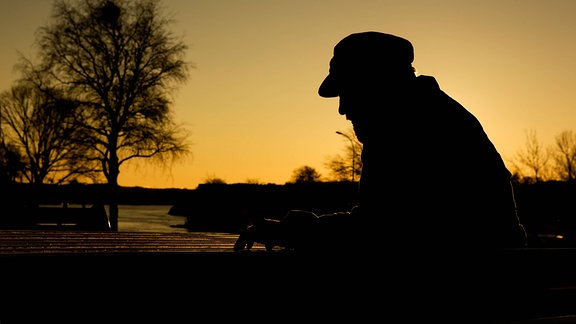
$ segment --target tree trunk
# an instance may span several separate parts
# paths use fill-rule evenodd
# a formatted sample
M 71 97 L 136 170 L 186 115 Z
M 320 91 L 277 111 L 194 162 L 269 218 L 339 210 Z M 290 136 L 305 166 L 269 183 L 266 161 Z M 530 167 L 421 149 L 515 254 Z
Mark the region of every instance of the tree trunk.
M 119 220 L 118 211 L 118 187 L 117 183 L 109 183 L 109 219 L 112 232 L 113 231 L 118 231 L 118 218 Z
M 119 172 L 119 166 L 116 152 L 113 148 L 111 151 L 110 149 L 109 173 L 108 179 L 109 191 L 109 215 L 111 230 L 114 231 L 118 231 L 118 219 L 119 217 L 118 212 L 119 190 L 118 180 Z

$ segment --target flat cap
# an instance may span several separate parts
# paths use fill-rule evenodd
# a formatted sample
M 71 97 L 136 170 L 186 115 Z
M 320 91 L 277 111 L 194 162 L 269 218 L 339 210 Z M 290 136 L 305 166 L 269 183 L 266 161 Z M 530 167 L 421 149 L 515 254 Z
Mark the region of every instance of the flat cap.
M 401 37 L 389 34 L 373 31 L 354 33 L 342 39 L 334 48 L 334 53 L 330 63 L 330 70 L 328 75 L 321 84 L 318 91 L 319 95 L 323 97 L 338 97 L 340 92 L 338 77 L 345 77 L 350 73 L 360 74 L 364 73 L 368 75 L 384 71 L 391 73 L 395 71 L 408 71 L 407 66 L 412 72 L 412 63 L 414 59 L 414 50 L 411 42 Z

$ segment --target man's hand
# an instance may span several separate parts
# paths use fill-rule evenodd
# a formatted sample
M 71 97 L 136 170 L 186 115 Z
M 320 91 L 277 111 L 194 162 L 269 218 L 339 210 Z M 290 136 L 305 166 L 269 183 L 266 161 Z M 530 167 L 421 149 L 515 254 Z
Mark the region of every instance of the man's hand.
M 281 221 L 270 219 L 263 219 L 249 226 L 245 230 L 241 232 L 234 246 L 234 251 L 251 250 L 255 242 L 256 243 L 264 244 L 267 251 L 272 251 L 276 246 L 285 247 L 286 244 L 285 239 L 286 233 L 285 235 L 284 225 Z
M 297 210 L 290 210 L 282 220 L 269 219 L 265 218 L 257 221 L 241 232 L 234 246 L 234 251 L 250 250 L 254 243 L 264 244 L 267 251 L 271 251 L 275 248 L 282 248 L 288 250 L 295 250 L 310 247 L 312 240 L 316 239 L 318 220 L 318 216 L 312 212 Z

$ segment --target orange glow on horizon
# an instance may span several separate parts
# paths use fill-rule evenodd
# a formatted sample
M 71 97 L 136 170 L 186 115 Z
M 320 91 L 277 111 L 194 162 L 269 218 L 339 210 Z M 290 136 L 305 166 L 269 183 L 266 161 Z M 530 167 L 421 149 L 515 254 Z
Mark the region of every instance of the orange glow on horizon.
M 476 115 L 507 162 L 525 145 L 525 130 L 534 128 L 543 144 L 553 144 L 554 136 L 564 130 L 575 130 L 576 81 L 573 60 L 576 55 L 576 23 L 573 14 L 576 10 L 576 1 L 565 0 L 508 2 L 502 1 L 463 2 L 454 0 L 397 2 L 384 0 L 271 2 L 267 1 L 205 1 L 163 0 L 163 5 L 174 17 L 173 32 L 189 46 L 187 60 L 193 64 L 188 81 L 174 91 L 174 118 L 191 132 L 192 156 L 168 170 L 159 169 L 144 161 L 122 168 L 119 180 L 121 185 L 155 188 L 194 188 L 208 178 L 220 178 L 229 183 L 252 181 L 281 184 L 289 180 L 294 170 L 305 165 L 315 168 L 324 176 L 330 175 L 324 165 L 328 157 L 344 153 L 347 144 L 335 131 L 347 131 L 351 125 L 337 113 L 338 99 L 320 98 L 317 93 L 318 86 L 327 73 L 333 47 L 344 36 L 358 31 L 375 30 L 392 33 L 409 39 L 414 45 L 416 74 L 435 76 L 441 88 Z M 0 29 L 7 31 L 0 36 L 3 46 L 0 52 L 0 90 L 8 90 L 17 76 L 13 72 L 19 52 L 28 57 L 33 56 L 34 31 L 49 21 L 52 2 L 43 0 L 4 1 L 0 6 Z

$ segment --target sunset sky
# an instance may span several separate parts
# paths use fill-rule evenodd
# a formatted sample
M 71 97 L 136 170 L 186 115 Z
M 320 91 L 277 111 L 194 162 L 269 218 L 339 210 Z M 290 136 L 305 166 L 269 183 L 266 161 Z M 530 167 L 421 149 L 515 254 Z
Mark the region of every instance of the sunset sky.
M 173 107 L 176 121 L 185 125 L 191 135 L 192 156 L 167 170 L 158 169 L 145 162 L 124 166 L 119 179 L 120 185 L 156 188 L 194 188 L 209 178 L 219 178 L 231 183 L 251 181 L 282 184 L 290 180 L 294 170 L 305 165 L 313 167 L 324 176 L 330 175 L 324 165 L 329 158 L 344 151 L 349 142 L 335 131 L 349 132 L 351 124 L 337 113 L 338 98 L 320 98 L 317 93 L 318 86 L 327 73 L 333 47 L 340 39 L 352 33 L 371 30 L 395 34 L 409 39 L 415 47 L 414 65 L 418 73 L 436 77 L 442 89 L 475 114 L 508 164 L 525 144 L 527 130 L 535 130 L 540 141 L 547 146 L 552 146 L 556 135 L 565 130 L 576 130 L 576 0 L 485 0 L 481 1 L 441 0 L 430 1 L 370 0 L 339 1 L 335 0 L 163 0 L 163 4 L 174 19 L 173 32 L 189 46 L 187 60 L 193 65 L 187 82 L 175 92 Z M 0 2 L 0 91 L 8 91 L 17 75 L 12 71 L 20 53 L 32 58 L 37 51 L 32 47 L 36 29 L 50 21 L 52 0 L 19 0 Z

